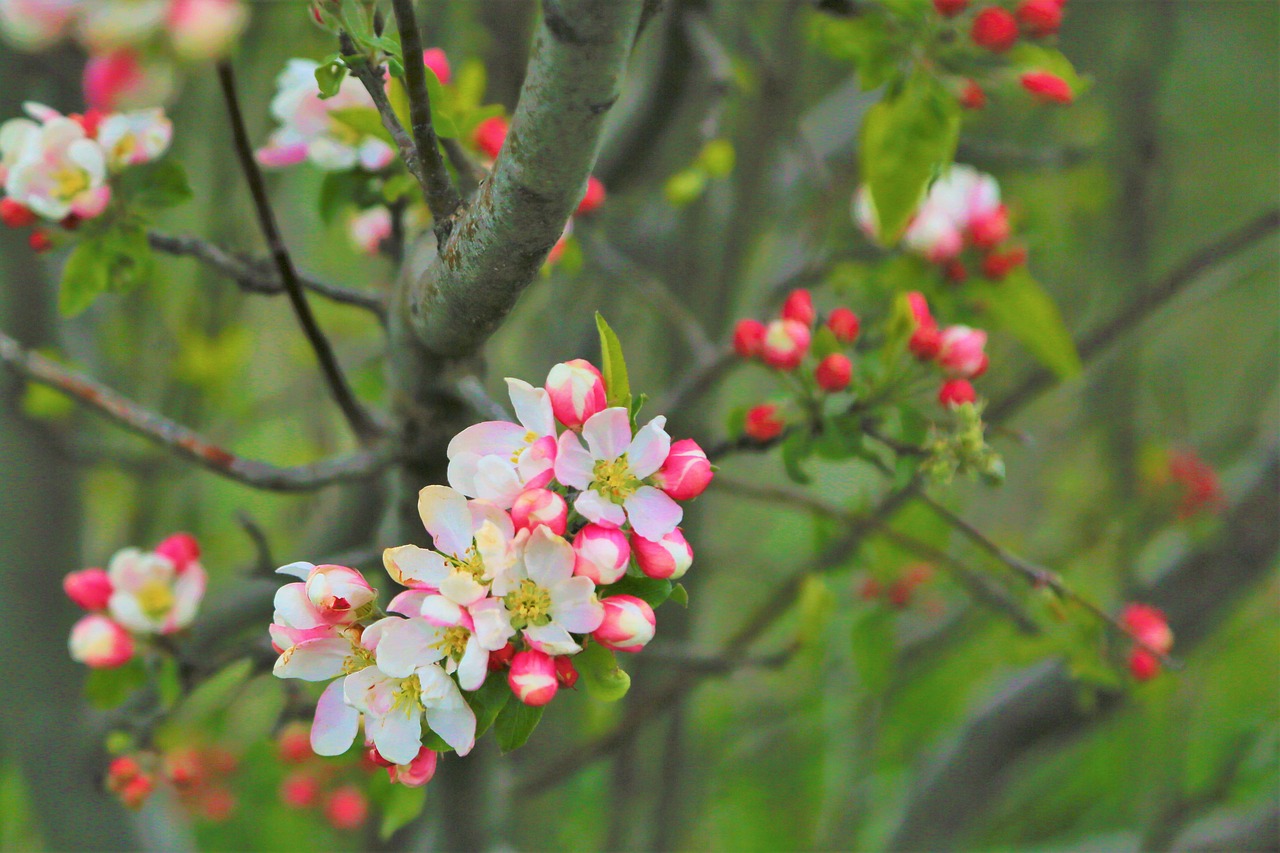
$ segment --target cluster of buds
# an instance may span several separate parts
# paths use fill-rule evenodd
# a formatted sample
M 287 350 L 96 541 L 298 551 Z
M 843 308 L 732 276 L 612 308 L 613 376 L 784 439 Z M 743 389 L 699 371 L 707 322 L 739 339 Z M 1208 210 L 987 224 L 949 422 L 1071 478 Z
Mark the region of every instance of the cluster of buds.
M 223 822 L 231 817 L 238 803 L 229 783 L 230 778 L 240 765 L 237 756 L 223 747 L 208 745 L 188 745 L 166 752 L 160 763 L 164 777 L 177 794 L 180 802 L 190 814 L 214 823 Z
M 990 362 L 984 350 L 988 336 L 984 331 L 960 325 L 956 325 L 940 328 L 932 314 L 926 298 L 921 292 L 912 291 L 905 296 L 911 331 L 907 346 L 918 361 L 935 364 L 945 376 L 937 397 L 940 404 L 949 409 L 977 402 L 977 395 L 970 380 L 978 378 L 987 371 Z
M 73 626 L 69 641 L 71 658 L 94 668 L 116 668 L 134 658 L 139 639 L 155 635 L 168 635 L 186 628 L 194 618 L 206 587 L 206 574 L 199 561 L 199 548 L 194 538 L 180 532 L 165 539 L 154 551 L 146 552 L 133 548 L 121 550 L 113 556 L 106 569 L 90 568 L 70 573 L 64 578 L 63 587 L 69 598 L 88 613 Z
M 1172 649 L 1174 637 L 1164 614 L 1158 608 L 1135 602 L 1126 607 L 1121 616 L 1121 623 L 1136 641 L 1128 652 L 1128 667 L 1134 678 L 1140 681 L 1147 681 L 1159 674 L 1161 667 L 1160 659 L 1155 653 L 1166 654 Z
M 589 175 L 583 191 L 583 195 L 574 213 L 565 226 L 561 236 L 553 246 L 547 258 L 548 265 L 554 265 L 562 255 L 572 234 L 575 218 L 591 215 L 605 203 L 607 193 L 604 184 L 594 175 Z M 474 129 L 470 137 L 470 142 L 474 149 L 484 157 L 490 166 L 498 158 L 506 139 L 509 129 L 509 122 L 504 116 L 493 116 L 480 122 Z
M 137 810 L 147 801 L 155 789 L 156 779 L 155 773 L 144 768 L 144 764 L 150 765 L 153 761 L 147 761 L 145 756 L 133 755 L 127 755 L 114 758 L 108 766 L 105 781 L 105 788 L 117 797 L 127 808 Z
M 205 61 L 226 55 L 247 22 L 247 7 L 240 0 L 29 0 L 0 0 L 0 34 L 20 49 L 30 51 L 46 50 L 67 38 L 75 40 L 89 55 L 82 80 L 88 105 L 100 111 L 161 103 L 173 92 L 174 64 Z
M 860 318 L 848 307 L 837 307 L 824 317 L 817 316 L 810 291 L 798 288 L 788 295 L 778 317 L 766 324 L 751 318 L 739 320 L 734 330 L 733 345 L 735 352 L 744 359 L 758 360 L 778 372 L 796 375 L 805 389 L 820 395 L 848 390 L 853 378 L 852 347 L 860 332 Z M 751 409 L 747 414 L 744 429 L 747 435 L 758 441 L 768 441 L 780 435 L 786 425 L 776 404 L 762 404 Z
M 1008 8 L 1002 5 L 988 4 L 974 10 L 968 24 L 970 41 L 978 47 L 995 54 L 1007 53 L 1022 37 L 1037 40 L 1053 37 L 1061 26 L 1066 0 L 1022 0 Z M 1019 78 L 1022 87 L 1038 101 L 1053 104 L 1070 104 L 1076 96 L 1067 80 L 1047 70 L 1034 70 L 1022 73 Z M 970 0 L 934 0 L 934 8 L 943 18 L 956 19 L 957 25 L 964 25 L 963 17 L 970 11 Z M 985 105 L 987 97 L 977 82 L 969 78 L 962 89 L 961 102 L 966 108 L 979 109 Z
M 106 210 L 112 195 L 111 179 L 128 168 L 156 160 L 168 149 L 172 135 L 172 125 L 161 109 L 106 114 L 92 109 L 84 114 L 64 115 L 49 107 L 31 102 L 23 105 L 28 117 L 10 119 L 0 126 L 0 181 L 5 195 L 0 200 L 0 222 L 11 228 L 33 227 L 29 240 L 33 249 L 44 252 L 54 243 L 48 229 L 54 225 L 70 231 L 84 221 L 98 216 Z
M 342 831 L 357 830 L 366 823 L 370 808 L 362 785 L 355 777 L 357 770 L 378 771 L 386 762 L 369 746 L 360 761 L 344 766 L 317 759 L 311 747 L 307 725 L 296 723 L 284 727 L 277 740 L 277 753 L 281 762 L 290 768 L 280 785 L 279 796 L 284 806 L 296 810 L 318 810 L 333 828 Z M 405 779 L 397 776 L 397 766 L 387 767 L 393 782 L 405 783 Z M 434 771 L 434 757 L 431 762 Z
M 894 609 L 903 610 L 910 606 L 917 589 L 927 584 L 933 577 L 934 571 L 932 566 L 926 563 L 919 563 L 906 568 L 887 584 L 876 577 L 870 576 L 864 579 L 859 589 L 860 597 L 866 601 L 883 601 Z
M 992 483 L 998 484 L 1003 482 L 1005 475 L 1004 463 L 999 454 L 986 442 L 985 427 L 982 417 L 982 403 L 968 401 L 950 405 L 954 420 L 949 429 L 941 429 L 935 424 L 931 429 L 931 435 L 925 446 L 926 455 L 920 466 L 920 472 L 935 482 L 948 483 L 957 475 L 977 475 Z
M 938 266 L 948 281 L 958 285 L 968 279 L 970 268 L 977 267 L 988 279 L 999 280 L 1026 262 L 1026 250 L 1012 242 L 1008 207 L 1002 203 L 999 185 L 993 177 L 968 166 L 956 164 L 932 184 L 926 197 L 913 215 L 901 240 L 907 250 Z M 859 190 L 855 207 L 858 223 L 862 230 L 874 239 L 877 232 L 875 213 L 869 191 L 864 187 Z
M 517 379 L 506 380 L 519 423 L 490 420 L 458 433 L 448 447 L 450 486 L 429 485 L 419 493 L 418 510 L 434 548 L 405 545 L 385 550 L 382 562 L 392 579 L 407 588 L 392 599 L 384 616 L 377 608 L 376 593 L 358 570 L 296 562 L 279 570 L 300 578 L 277 591 L 271 638 L 280 655 L 274 670 L 278 677 L 331 682 L 320 696 L 310 734 L 311 747 L 319 755 L 338 755 L 349 749 L 361 725 L 379 761 L 400 766 L 392 777 L 407 784 L 430 776 L 435 760 L 423 741 L 423 725 L 460 756 L 473 749 L 477 723 L 469 695 L 503 672 L 515 699 L 529 705 L 544 705 L 577 677 L 571 658 L 591 643 L 619 652 L 639 652 L 654 636 L 656 622 L 652 606 L 636 594 L 638 584 L 677 580 L 691 567 L 692 549 L 678 526 L 684 513 L 679 503 L 701 495 L 714 475 L 704 452 L 691 440 L 671 442 L 660 416 L 634 431 L 629 408 L 608 405 L 608 391 L 599 371 L 585 360 L 556 364 L 541 389 Z

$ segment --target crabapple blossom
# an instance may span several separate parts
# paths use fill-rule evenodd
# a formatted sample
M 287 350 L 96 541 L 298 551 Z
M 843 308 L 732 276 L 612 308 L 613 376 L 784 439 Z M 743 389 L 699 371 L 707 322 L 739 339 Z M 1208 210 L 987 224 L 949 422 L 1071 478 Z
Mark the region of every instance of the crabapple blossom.
M 100 568 L 89 568 L 67 574 L 63 580 L 63 590 L 76 605 L 87 611 L 105 611 L 112 592 L 112 585 L 107 572 Z
M 625 575 L 631 556 L 631 547 L 627 535 L 621 530 L 588 522 L 576 535 L 573 541 L 575 557 L 574 574 L 588 578 L 597 585 L 605 585 L 615 583 Z
M 662 466 L 654 477 L 654 484 L 672 498 L 678 501 L 685 501 L 698 497 L 707 487 L 714 476 L 711 464 L 702 448 L 693 439 L 681 439 L 671 444 L 670 451 Z
M 733 346 L 736 353 L 743 358 L 749 358 L 759 355 L 762 349 L 767 328 L 758 320 L 747 318 L 737 321 L 733 336 Z
M 379 251 L 383 243 L 392 236 L 393 231 L 392 218 L 389 209 L 380 205 L 356 213 L 347 221 L 348 233 L 354 245 L 365 254 L 374 255 Z
M 517 379 L 507 378 L 508 389 L 519 423 L 487 421 L 466 428 L 451 440 L 446 450 L 449 461 L 448 479 L 451 486 L 465 496 L 492 501 L 503 509 L 511 507 L 517 497 L 527 489 L 544 487 L 552 478 L 557 449 L 555 419 L 551 397 L 548 391 Z
M 109 614 L 123 626 L 137 633 L 171 634 L 191 624 L 205 590 L 206 574 L 198 561 L 190 561 L 181 568 L 170 558 L 158 553 L 129 548 L 118 552 L 108 564 L 107 572 L 112 586 L 112 593 L 108 603 Z
M 130 633 L 110 618 L 100 614 L 90 614 L 81 618 L 72 628 L 68 644 L 71 658 L 94 669 L 116 668 L 132 659 L 134 652 L 134 642 Z
M 1010 231 L 1007 208 L 1002 204 L 994 208 L 980 211 L 971 216 L 969 220 L 969 234 L 971 242 L 978 248 L 989 249 L 997 246 L 1009 237 Z
M 364 668 L 346 677 L 343 690 L 346 704 L 363 715 L 365 730 L 382 756 L 398 764 L 409 764 L 418 754 L 422 746 L 421 727 L 424 715 L 428 727 L 461 755 L 466 755 L 474 744 L 476 722 L 474 713 L 465 700 L 458 686 L 439 665 L 432 663 L 416 667 L 408 677 L 392 677 L 376 665 Z
M 325 623 L 331 624 L 351 622 L 356 614 L 372 602 L 376 596 L 376 590 L 372 589 L 362 574 L 355 569 L 336 565 L 315 565 L 300 561 L 277 569 L 278 573 L 293 575 L 303 580 L 304 592 L 309 602 L 318 612 Z
M 1128 604 L 1122 613 L 1121 621 L 1134 637 L 1144 644 L 1161 653 L 1166 653 L 1172 649 L 1174 637 L 1163 612 L 1152 606 L 1139 603 Z
M 1158 658 L 1142 647 L 1135 646 L 1129 653 L 1128 660 L 1128 666 L 1135 679 L 1139 681 L 1147 681 L 1159 674 L 1161 666 Z
M 109 111 L 121 108 L 149 106 L 167 100 L 175 85 L 173 70 L 167 62 L 141 58 L 135 50 L 126 47 L 92 55 L 86 64 L 82 77 L 82 82 L 86 104 L 93 110 Z
M 765 363 L 779 370 L 791 370 L 798 367 L 808 351 L 812 335 L 807 325 L 798 321 L 789 319 L 779 319 L 769 323 L 762 343 L 760 355 Z
M 858 317 L 851 309 L 842 306 L 833 309 L 827 318 L 827 325 L 840 343 L 849 344 L 856 340 L 860 330 L 860 321 Z
M 791 292 L 786 299 L 781 311 L 781 317 L 785 320 L 792 320 L 803 324 L 807 326 L 811 326 L 815 317 L 815 313 L 811 293 L 806 289 L 796 289 Z
M 678 579 L 684 575 L 691 565 L 693 558 L 692 549 L 679 527 L 658 540 L 650 540 L 635 534 L 631 538 L 631 548 L 637 564 L 646 576 L 657 579 Z
M 575 555 L 572 545 L 545 527 L 538 527 L 525 539 L 521 557 L 505 575 L 494 581 L 493 594 L 504 597 L 505 611 L 493 614 L 498 618 L 505 618 L 510 627 L 520 632 L 531 647 L 550 654 L 572 654 L 581 650 L 571 634 L 588 634 L 597 627 L 603 617 L 603 609 L 595 594 L 595 586 L 590 578 L 574 575 Z
M 490 653 L 488 666 L 491 672 L 509 668 L 510 664 L 516 653 L 515 645 L 509 642 L 501 648 Z
M 585 450 L 577 433 L 567 431 L 561 435 L 555 461 L 555 476 L 561 483 L 581 491 L 574 503 L 575 509 L 589 521 L 618 527 L 627 522 L 641 535 L 656 539 L 670 532 L 681 520 L 683 512 L 673 498 L 646 482 L 661 468 L 669 453 L 671 440 L 664 429 L 666 417 L 656 417 L 632 436 L 629 413 L 626 408 L 612 407 L 595 414 L 583 425 L 582 436 L 587 445 Z
M 71 118 L 56 115 L 39 124 L 23 118 L 9 120 L 0 130 L 0 144 L 6 169 L 4 189 L 8 195 L 46 219 L 59 221 L 73 213 L 82 218 L 92 218 L 102 212 L 110 199 L 110 188 L 107 184 L 107 161 L 102 147 L 87 136 L 83 126 Z M 11 162 L 10 151 L 16 152 Z
M 144 164 L 160 157 L 169 148 L 173 131 L 172 124 L 160 108 L 105 116 L 98 128 L 97 140 L 105 152 L 109 170 L 118 170 L 127 166 Z
M 1023 74 L 1020 78 L 1020 82 L 1024 89 L 1042 103 L 1066 105 L 1072 103 L 1075 96 L 1069 84 L 1062 78 L 1054 74 L 1043 71 L 1034 71 Z
M 971 30 L 971 37 L 974 43 L 993 52 L 999 53 L 1008 50 L 1017 40 L 1019 32 L 1017 22 L 1012 14 L 1000 7 L 992 6 L 984 9 L 975 16 Z
M 473 604 L 476 614 L 441 594 L 426 597 L 421 607 L 419 617 L 385 620 L 377 652 L 377 664 L 382 671 L 391 676 L 407 679 L 421 665 L 443 663 L 446 673 L 457 675 L 459 684 L 464 690 L 474 691 L 482 685 L 488 670 L 489 653 L 504 646 L 512 633 L 507 615 L 498 599 L 487 598 Z M 478 627 L 474 618 L 489 611 Z
M 955 378 L 945 381 L 939 390 L 938 400 L 941 405 L 950 409 L 966 403 L 974 403 L 978 397 L 971 383 L 964 379 Z
M 309 758 L 311 754 L 308 730 L 303 724 L 295 723 L 286 727 L 281 733 L 277 741 L 277 754 L 283 762 L 291 764 L 300 764 Z
M 426 785 L 435 774 L 438 758 L 438 753 L 424 746 L 419 751 L 413 760 L 407 764 L 399 765 L 393 765 L 387 768 L 389 777 L 392 783 L 414 788 Z
M 592 633 L 592 638 L 608 649 L 623 652 L 638 652 L 653 638 L 656 627 L 655 615 L 649 604 L 640 598 L 629 595 L 614 595 L 603 599 L 605 617 L 599 628 Z
M 106 778 L 106 788 L 117 795 L 125 807 L 136 810 L 141 807 L 149 797 L 154 788 L 154 779 L 150 773 L 145 772 L 135 759 L 129 756 L 122 756 L 113 760 L 108 767 Z
M 830 392 L 837 392 L 843 390 L 849 386 L 852 376 L 852 363 L 846 355 L 839 353 L 832 353 L 822 360 L 818 365 L 815 371 L 815 378 L 819 386 L 824 390 Z
M 602 376 L 595 366 L 583 359 L 575 359 L 554 366 L 549 372 L 545 387 L 555 418 L 562 424 L 574 430 L 580 429 L 587 420 L 607 406 L 606 394 Z
M 752 408 L 746 413 L 744 427 L 745 434 L 756 441 L 763 442 L 777 438 L 782 432 L 785 427 L 785 423 L 778 414 L 778 406 L 774 404 L 761 404 Z
M 368 800 L 362 791 L 354 785 L 344 785 L 332 792 L 327 799 L 324 806 L 324 813 L 330 825 L 339 830 L 356 830 L 364 824 L 368 815 Z
M 531 530 L 541 526 L 546 526 L 557 535 L 563 535 L 566 529 L 568 509 L 565 499 L 555 492 L 540 488 L 526 490 L 516 499 L 511 509 L 511 518 L 517 532 L 524 530 Z
M 508 683 L 516 697 L 526 705 L 539 706 L 547 704 L 554 698 L 559 685 L 556 668 L 551 657 L 543 652 L 536 650 L 529 650 L 518 653 L 513 657 L 508 675 Z
M 973 378 L 982 374 L 986 369 L 988 360 L 984 350 L 987 338 L 986 332 L 963 326 L 951 326 L 941 332 L 937 357 L 939 365 L 953 378 Z

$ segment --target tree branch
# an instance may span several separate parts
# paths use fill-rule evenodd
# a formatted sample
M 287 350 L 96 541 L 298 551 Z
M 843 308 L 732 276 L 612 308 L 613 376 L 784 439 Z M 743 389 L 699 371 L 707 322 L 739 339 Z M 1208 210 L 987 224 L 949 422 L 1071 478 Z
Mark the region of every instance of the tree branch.
M 102 414 L 122 426 L 220 475 L 259 489 L 283 492 L 313 490 L 333 483 L 368 478 L 389 466 L 394 459 L 391 444 L 381 444 L 353 454 L 337 456 L 306 465 L 283 467 L 240 457 L 212 443 L 194 431 L 147 409 L 101 384 L 36 353 L 28 351 L 6 334 L 0 332 L 0 358 L 14 373 L 55 389 Z
M 641 13 L 641 0 L 546 0 L 522 91 L 505 144 L 490 178 L 480 189 L 429 266 L 414 280 L 407 282 L 396 310 L 404 311 L 415 336 L 430 353 L 451 358 L 464 357 L 479 348 L 506 315 L 523 289 L 532 282 L 582 195 L 608 111 L 616 100 Z
M 265 185 L 249 141 L 235 88 L 234 74 L 228 60 L 218 63 L 218 74 L 232 129 L 235 148 L 242 170 L 250 188 L 260 226 L 279 274 L 280 280 L 288 296 L 304 332 L 318 360 L 331 392 L 356 436 L 365 444 L 376 438 L 380 430 L 355 397 L 326 338 L 316 322 L 291 259 L 279 231 L 267 194 Z
M 199 237 L 187 235 L 173 235 L 150 231 L 147 236 L 151 248 L 171 255 L 192 257 L 232 279 L 243 290 L 250 293 L 273 296 L 286 293 L 285 288 L 276 272 L 263 268 L 263 262 L 249 259 L 222 248 Z M 376 293 L 345 288 L 300 275 L 298 279 L 304 288 L 335 302 L 361 308 L 375 314 L 382 325 L 386 324 L 386 307 L 384 298 Z
M 460 205 L 460 199 L 451 181 L 442 157 L 438 141 L 432 122 L 429 92 L 427 88 L 422 43 L 413 8 L 413 0 L 393 0 L 393 8 L 401 40 L 406 91 L 408 95 L 411 124 L 417 152 L 424 171 L 426 200 L 436 224 L 437 237 L 447 236 L 452 227 L 452 219 Z

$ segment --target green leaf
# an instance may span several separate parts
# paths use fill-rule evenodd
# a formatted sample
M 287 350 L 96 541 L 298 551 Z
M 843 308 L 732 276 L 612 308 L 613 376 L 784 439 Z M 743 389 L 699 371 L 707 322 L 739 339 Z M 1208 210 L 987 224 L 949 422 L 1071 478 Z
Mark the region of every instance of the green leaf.
M 192 198 L 193 194 L 185 169 L 177 160 L 170 157 L 149 163 L 127 168 L 120 174 L 115 183 L 118 191 L 128 204 L 148 210 L 164 210 L 181 204 Z
M 879 695 L 889 686 L 894 667 L 895 649 L 894 624 L 892 614 L 881 606 L 869 609 L 855 622 L 852 633 L 852 654 L 854 665 L 862 685 L 870 694 Z
M 686 589 L 681 583 L 676 583 L 672 589 L 669 599 L 687 609 L 689 602 L 689 597 Z
M 398 784 L 392 786 L 381 803 L 382 818 L 379 827 L 379 838 L 385 842 L 397 831 L 411 822 L 420 814 L 425 806 L 427 790 L 426 786 L 413 788 Z
M 100 294 L 108 290 L 110 285 L 109 264 L 105 261 L 99 242 L 95 240 L 86 240 L 75 247 L 64 266 L 59 293 L 59 312 L 65 316 L 75 316 L 89 307 Z
M 887 245 L 898 240 L 923 197 L 932 178 L 949 165 L 954 156 L 961 119 L 959 102 L 936 80 L 924 71 L 916 71 L 897 93 L 884 99 L 869 110 L 863 123 L 860 153 L 860 171 L 874 209 L 879 239 Z
M 118 707 L 138 688 L 145 684 L 147 679 L 146 672 L 141 662 L 136 658 L 122 666 L 110 669 L 92 669 L 85 681 L 85 696 L 95 708 L 106 710 Z
M 354 203 L 356 194 L 363 186 L 366 177 L 355 171 L 326 172 L 321 183 L 319 197 L 319 212 L 322 222 L 329 223 L 344 208 Z
M 811 482 L 811 476 L 803 469 L 802 464 L 810 455 L 813 449 L 813 440 L 808 430 L 797 429 L 792 431 L 783 441 L 781 447 L 782 459 L 785 471 L 794 482 L 805 485 Z
M 275 728 L 286 706 L 284 682 L 270 673 L 265 673 L 248 681 L 236 694 L 226 712 L 226 740 L 232 744 L 237 744 L 246 748 L 267 739 Z
M 252 672 L 253 665 L 250 659 L 244 658 L 229 665 L 197 686 L 180 705 L 176 716 L 181 718 L 182 723 L 190 727 L 198 727 L 206 722 L 208 718 L 224 709 L 235 697 Z
M 500 750 L 504 753 L 511 752 L 524 744 L 537 726 L 543 714 L 544 706 L 530 706 L 518 701 L 509 701 L 498 714 L 494 726 L 496 737 Z
M 319 96 L 322 100 L 327 99 L 336 95 L 347 73 L 347 68 L 344 64 L 337 62 L 323 64 L 317 67 L 314 73 L 319 90 Z
M 701 167 L 710 178 L 723 178 L 731 174 L 735 164 L 735 150 L 732 142 L 725 138 L 708 140 L 704 145 L 697 158 L 697 165 Z
M 475 737 L 478 739 L 492 725 L 499 714 L 513 695 L 505 678 L 490 675 L 478 690 L 464 695 L 475 714 L 477 720 Z
M 173 658 L 166 656 L 161 662 L 159 669 L 156 673 L 157 686 L 163 708 L 169 709 L 175 706 L 182 696 L 182 685 L 177 661 Z
M 616 335 L 601 314 L 596 312 L 596 322 L 600 340 L 604 383 L 605 381 L 607 401 L 610 407 L 623 407 L 629 410 L 632 398 L 627 369 L 620 342 Z
M 664 186 L 664 194 L 669 204 L 675 207 L 684 207 L 698 199 L 704 191 L 708 177 L 706 171 L 700 167 L 694 166 L 676 173 L 669 178 Z
M 457 138 L 459 134 L 457 124 L 450 113 L 446 109 L 449 99 L 447 92 L 432 69 L 424 64 L 424 68 L 431 107 L 432 122 L 436 135 L 441 138 Z
M 975 293 L 985 300 L 987 314 L 994 320 L 996 325 L 1012 334 L 1034 357 L 1064 380 L 1078 375 L 1082 368 L 1078 352 L 1055 303 L 1024 267 L 1019 267 L 997 284 L 982 284 L 975 282 Z
M 572 659 L 589 695 L 600 701 L 609 702 L 619 701 L 628 692 L 631 681 L 630 676 L 618 666 L 614 652 L 597 643 L 592 642 L 587 644 L 583 651 Z
M 383 125 L 381 118 L 376 109 L 369 107 L 349 107 L 328 111 L 331 117 L 362 135 L 372 136 L 391 144 L 395 143 L 393 138 Z
M 804 581 L 799 595 L 797 607 L 799 622 L 797 630 L 797 641 L 803 645 L 810 645 L 820 642 L 836 608 L 836 597 L 822 578 L 815 575 L 809 575 Z
M 653 608 L 657 608 L 671 596 L 673 588 L 671 581 L 663 579 L 657 579 L 633 575 L 626 575 L 617 582 L 602 588 L 604 593 L 600 597 L 623 594 L 633 596 L 643 600 Z

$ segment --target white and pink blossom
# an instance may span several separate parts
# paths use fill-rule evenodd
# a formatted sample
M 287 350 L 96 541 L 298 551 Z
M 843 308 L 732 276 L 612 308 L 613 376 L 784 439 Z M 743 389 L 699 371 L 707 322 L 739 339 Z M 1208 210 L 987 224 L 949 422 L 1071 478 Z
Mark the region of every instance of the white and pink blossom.
M 551 401 L 547 391 L 517 379 L 507 378 L 509 393 L 519 423 L 487 421 L 466 428 L 451 440 L 446 451 L 449 460 L 448 479 L 451 486 L 465 496 L 490 500 L 505 509 L 510 507 L 525 489 L 542 488 L 552 479 L 557 448 L 555 423 Z
M 45 49 L 62 38 L 84 0 L 0 0 L 0 29 L 7 38 L 22 49 L 32 51 Z
M 422 787 L 430 781 L 436 770 L 439 755 L 434 751 L 426 747 L 422 747 L 415 758 L 407 764 L 394 765 L 387 768 L 391 782 L 408 787 Z
M 949 376 L 970 379 L 979 376 L 986 370 L 988 359 L 984 351 L 987 338 L 986 332 L 964 326 L 950 326 L 941 332 L 939 349 L 936 357 L 939 364 Z
M 384 242 L 392 236 L 393 226 L 391 214 L 388 208 L 379 205 L 356 213 L 348 221 L 348 233 L 354 245 L 362 252 L 369 255 L 377 254 Z
M 557 535 L 563 535 L 566 529 L 568 508 L 564 498 L 551 490 L 540 488 L 526 490 L 516 499 L 511 509 L 511 517 L 517 532 L 524 530 L 532 530 L 540 526 L 546 526 Z
M 547 705 L 554 697 L 559 687 L 555 665 L 552 658 L 541 651 L 530 650 L 517 653 L 513 658 L 508 676 L 508 683 L 516 697 L 526 705 L 535 706 Z
M 603 599 L 605 615 L 601 624 L 592 634 L 592 638 L 604 646 L 615 651 L 628 652 L 638 652 L 653 638 L 656 628 L 656 617 L 650 605 L 640 598 L 629 595 L 614 595 Z
M 655 485 L 675 500 L 682 501 L 689 500 L 697 497 L 707 488 L 714 476 L 710 462 L 702 448 L 693 439 L 683 439 L 672 443 L 669 454 L 654 479 Z
M 520 558 L 506 574 L 494 581 L 493 591 L 496 596 L 502 596 L 505 610 L 495 616 L 504 617 L 513 630 L 520 631 L 529 646 L 551 655 L 573 654 L 581 650 L 571 634 L 587 634 L 599 626 L 604 612 L 595 594 L 595 586 L 589 578 L 574 575 L 575 555 L 571 544 L 545 527 L 538 527 L 524 541 Z
M 172 123 L 160 108 L 133 112 L 112 114 L 105 117 L 98 127 L 97 140 L 105 152 L 109 170 L 118 170 L 128 166 L 148 163 L 160 157 L 169 147 L 173 132 Z
M 107 605 L 110 615 L 123 626 L 136 633 L 170 634 L 188 626 L 194 618 L 206 587 L 206 574 L 198 561 L 189 562 L 180 572 L 173 560 L 160 554 L 130 548 L 118 552 L 109 563 L 107 571 L 113 591 Z
M 598 369 L 588 361 L 580 358 L 555 365 L 549 372 L 545 386 L 556 419 L 570 429 L 578 430 L 592 416 L 607 407 L 606 394 L 603 379 Z
M 170 0 L 166 21 L 166 27 L 175 53 L 184 60 L 199 61 L 217 58 L 227 54 L 248 21 L 247 9 L 237 0 Z
M 810 348 L 811 332 L 808 326 L 796 320 L 778 319 L 769 323 L 761 346 L 760 357 L 767 364 L 779 370 L 792 370 L 799 365 Z
M 87 136 L 81 124 L 67 117 L 55 116 L 38 125 L 17 119 L 7 122 L 3 133 L 6 171 L 4 189 L 7 195 L 46 219 L 58 221 L 73 213 L 82 218 L 92 218 L 102 212 L 110 199 L 110 188 L 107 184 L 107 161 L 102 147 Z
M 597 585 L 608 585 L 616 582 L 624 576 L 630 561 L 632 549 L 626 533 L 619 529 L 588 523 L 576 535 L 573 541 L 575 557 L 574 574 L 588 578 Z
M 83 617 L 73 626 L 68 643 L 70 655 L 74 660 L 93 668 L 115 668 L 127 663 L 134 655 L 134 641 L 129 632 L 111 619 L 100 614 L 91 614 Z
M 693 550 L 678 527 L 658 540 L 650 540 L 633 533 L 631 539 L 632 552 L 640 569 L 646 576 L 658 579 L 678 579 L 684 575 L 691 565 L 693 558 Z

